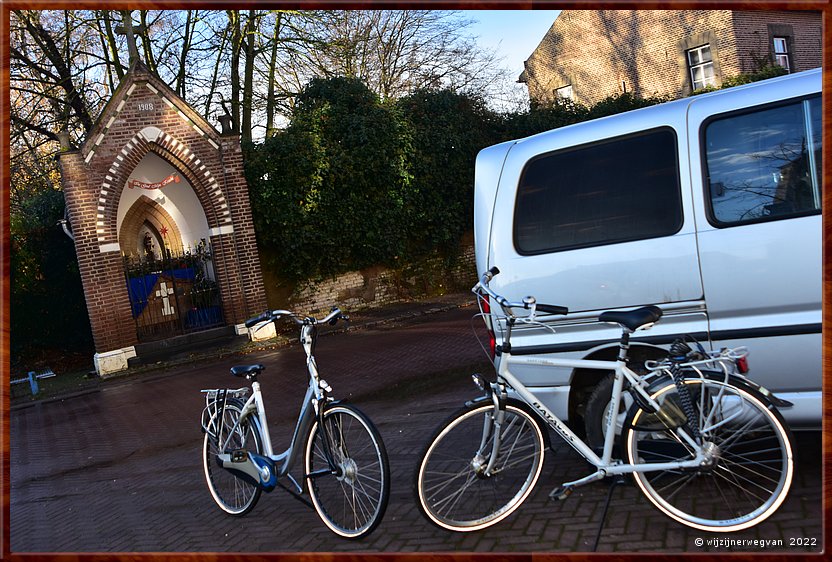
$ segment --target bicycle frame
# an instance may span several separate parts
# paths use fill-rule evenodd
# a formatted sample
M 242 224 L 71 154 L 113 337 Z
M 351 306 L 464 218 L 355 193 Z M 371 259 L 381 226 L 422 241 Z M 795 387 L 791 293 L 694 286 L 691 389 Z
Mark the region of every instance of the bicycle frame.
M 601 458 L 559 418 L 537 399 L 509 370 L 509 364 L 519 365 L 530 364 L 557 367 L 578 368 L 614 372 L 615 376 L 610 405 L 611 412 L 617 412 L 623 393 L 623 383 L 625 378 L 644 400 L 658 410 L 661 406 L 646 393 L 644 380 L 626 366 L 625 360 L 603 361 L 572 359 L 550 359 L 538 357 L 513 356 L 508 352 L 503 352 L 498 371 L 498 380 L 502 379 L 530 406 L 571 446 L 583 457 L 599 470 L 597 479 L 610 475 L 698 467 L 705 459 L 702 449 L 682 427 L 676 428 L 676 435 L 696 451 L 696 458 L 685 462 L 653 463 L 634 465 L 616 463 L 612 458 L 612 451 L 615 438 L 615 416 L 611 415 L 607 418 L 603 453 Z
M 281 453 L 275 454 L 271 440 L 263 398 L 259 382 L 255 380 L 251 383 L 252 393 L 243 406 L 241 414 L 234 426 L 228 429 L 226 441 L 222 443 L 221 450 L 226 450 L 231 437 L 241 423 L 253 416 L 257 421 L 262 439 L 263 452 L 265 456 L 275 463 L 277 477 L 288 476 L 300 492 L 302 488 L 289 474 L 302 451 L 303 445 L 302 440 L 312 427 L 316 419 L 321 423 L 323 411 L 321 405 L 327 401 L 326 391 L 331 390 L 325 382 L 320 379 L 314 356 L 317 324 L 304 324 L 301 331 L 301 341 L 307 356 L 307 368 L 309 376 L 309 384 L 303 399 L 289 446 Z M 324 452 L 331 470 L 336 470 L 325 438 Z

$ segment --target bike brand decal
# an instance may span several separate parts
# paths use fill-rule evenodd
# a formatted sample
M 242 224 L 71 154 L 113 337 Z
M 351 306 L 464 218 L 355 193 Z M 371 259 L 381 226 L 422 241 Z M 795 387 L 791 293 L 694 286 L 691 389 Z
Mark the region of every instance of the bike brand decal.
M 559 423 L 555 418 L 546 411 L 542 405 L 533 400 L 532 404 L 544 418 L 552 428 L 556 430 L 563 438 L 569 440 L 570 442 L 574 442 L 574 438 L 571 434 L 567 432 L 566 428 Z

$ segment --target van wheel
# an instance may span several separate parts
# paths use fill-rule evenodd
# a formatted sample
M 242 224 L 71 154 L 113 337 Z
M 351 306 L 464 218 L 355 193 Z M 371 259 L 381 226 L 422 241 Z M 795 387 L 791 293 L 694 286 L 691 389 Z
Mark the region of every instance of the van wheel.
M 584 418 L 587 444 L 595 450 L 602 450 L 604 445 L 609 407 L 614 380 L 614 375 L 610 373 L 599 381 L 587 402 Z M 620 435 L 623 422 L 632 400 L 628 393 L 624 393 L 617 414 L 617 422 L 615 427 L 616 435 Z

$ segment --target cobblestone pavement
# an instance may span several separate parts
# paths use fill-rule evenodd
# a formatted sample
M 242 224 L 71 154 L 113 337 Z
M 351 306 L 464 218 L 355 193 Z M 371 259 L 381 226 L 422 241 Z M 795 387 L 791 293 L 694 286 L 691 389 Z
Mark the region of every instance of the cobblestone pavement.
M 418 513 L 412 489 L 417 458 L 432 430 L 463 401 L 476 395 L 467 373 L 484 358 L 470 328 L 472 306 L 421 317 L 391 328 L 389 324 L 320 338 L 317 363 L 338 397 L 350 399 L 374 420 L 387 444 L 392 470 L 391 500 L 384 520 L 372 535 L 359 542 L 343 541 L 327 530 L 312 509 L 280 490 L 262 496 L 254 510 L 244 518 L 227 517 L 215 507 L 205 485 L 201 468 L 200 389 L 240 383 L 228 375 L 230 365 L 262 361 L 267 367 L 261 381 L 267 404 L 272 439 L 277 449 L 288 441 L 306 382 L 303 355 L 298 345 L 245 356 L 191 364 L 118 383 L 104 384 L 99 391 L 11 411 L 11 489 L 10 534 L 12 552 L 128 551 L 291 552 L 460 552 L 592 551 L 598 533 L 609 488 L 604 482 L 580 488 L 565 502 L 549 501 L 548 492 L 563 481 L 587 474 L 587 464 L 553 436 L 554 455 L 548 450 L 543 474 L 533 495 L 513 516 L 488 530 L 460 535 L 435 528 Z M 674 523 L 649 505 L 631 484 L 615 487 L 597 549 L 603 551 L 818 552 L 822 547 L 821 443 L 818 432 L 798 435 L 799 461 L 795 484 L 787 501 L 775 515 L 756 528 L 727 536 L 708 535 Z M 729 546 L 706 542 L 718 540 L 785 541 L 781 544 L 737 543 Z

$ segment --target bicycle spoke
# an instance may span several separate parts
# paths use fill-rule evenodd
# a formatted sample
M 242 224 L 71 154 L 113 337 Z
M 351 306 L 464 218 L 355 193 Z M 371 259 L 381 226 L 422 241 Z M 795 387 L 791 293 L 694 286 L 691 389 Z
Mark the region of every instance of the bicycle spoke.
M 542 461 L 542 438 L 531 416 L 512 406 L 505 407 L 503 425 L 499 428 L 500 448 L 494 451 L 497 426 L 490 423 L 492 410 L 490 406 L 476 406 L 465 410 L 438 434 L 421 465 L 418 483 L 421 510 L 434 522 L 446 528 L 462 530 L 487 526 L 500 520 L 514 511 L 520 504 L 536 481 Z M 490 475 L 484 472 L 493 454 L 497 455 Z M 472 447 L 481 448 L 481 452 L 467 453 Z
M 746 390 L 704 377 L 694 380 L 689 378 L 687 383 L 700 406 L 701 419 L 707 419 L 712 431 L 703 434 L 703 451 L 712 453 L 711 463 L 698 468 L 693 467 L 680 471 L 666 471 L 657 476 L 646 473 L 633 473 L 636 481 L 648 499 L 670 516 L 699 529 L 721 531 L 743 529 L 768 517 L 787 492 L 792 463 L 788 453 L 788 437 L 764 398 Z M 673 452 L 667 443 L 656 442 L 652 434 L 631 429 L 626 441 L 631 462 L 640 463 L 671 459 Z M 676 392 L 672 381 L 668 381 L 666 386 L 655 394 Z

